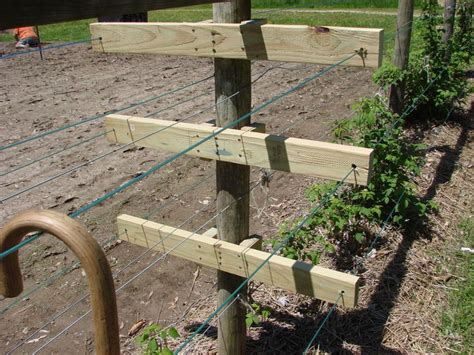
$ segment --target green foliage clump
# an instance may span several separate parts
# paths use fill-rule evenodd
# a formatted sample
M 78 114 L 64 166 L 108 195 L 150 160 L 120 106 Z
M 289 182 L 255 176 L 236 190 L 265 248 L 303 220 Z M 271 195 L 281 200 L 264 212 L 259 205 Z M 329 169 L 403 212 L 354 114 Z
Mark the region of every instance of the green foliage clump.
M 415 27 L 413 42 L 408 68 L 404 70 L 395 67 L 391 64 L 386 64 L 374 75 L 374 81 L 386 89 L 403 82 L 405 104 L 414 98 L 419 98 L 408 116 L 409 119 L 418 121 L 436 118 L 444 118 L 454 105 L 461 104 L 472 90 L 465 75 L 472 58 L 474 46 L 472 24 L 472 6 L 464 1 L 459 2 L 454 34 L 450 41 L 446 45 L 443 41 L 443 18 L 439 14 L 437 0 L 424 0 L 423 11 L 420 21 Z
M 411 178 L 419 174 L 423 159 L 424 146 L 420 144 L 413 144 L 405 134 L 403 128 L 403 119 L 396 117 L 387 107 L 382 97 L 364 99 L 356 105 L 356 118 L 340 121 L 334 130 L 335 137 L 341 142 L 374 149 L 373 158 L 373 175 L 367 187 L 359 186 L 347 187 L 334 196 L 318 211 L 283 249 L 283 254 L 289 258 L 307 260 L 317 265 L 322 252 L 335 252 L 334 244 L 343 244 L 346 251 L 357 252 L 371 240 L 373 227 L 379 224 L 391 214 L 392 223 L 402 226 L 412 219 L 424 216 L 435 207 L 432 203 L 423 201 L 417 197 L 416 188 Z M 321 201 L 329 192 L 334 190 L 336 183 L 327 183 L 311 186 L 305 194 L 311 202 Z M 281 234 L 285 238 L 288 229 L 284 227 Z
M 246 315 L 245 322 L 247 327 L 251 327 L 253 325 L 259 325 L 261 322 L 266 321 L 269 319 L 271 313 L 271 309 L 268 307 L 264 307 L 258 303 L 253 303 L 249 306 L 252 307 Z
M 173 351 L 170 350 L 168 346 L 168 339 L 170 338 L 175 339 L 179 337 L 178 331 L 173 327 L 168 328 L 164 328 L 160 325 L 156 323 L 152 323 L 143 329 L 142 333 L 136 338 L 137 343 L 144 348 L 145 355 L 172 355 Z
M 464 76 L 472 57 L 473 41 L 471 22 L 472 6 L 462 3 L 457 18 L 455 34 L 446 45 L 442 40 L 441 17 L 437 16 L 439 8 L 435 0 L 425 0 L 419 31 L 415 36 L 416 49 L 412 51 L 408 69 L 403 71 L 391 65 L 386 65 L 374 75 L 374 81 L 386 89 L 394 85 L 403 85 L 405 110 L 401 115 L 395 114 L 389 108 L 385 98 L 378 96 L 361 100 L 355 107 L 355 117 L 341 121 L 334 130 L 334 136 L 339 142 L 373 149 L 373 172 L 369 185 L 365 187 L 357 186 L 343 188 L 336 196 L 332 196 L 307 222 L 295 235 L 291 232 L 299 221 L 292 225 L 282 225 L 278 239 L 272 242 L 286 241 L 281 254 L 293 259 L 309 260 L 314 264 L 318 263 L 323 252 L 334 252 L 336 244 L 340 246 L 339 250 L 353 254 L 361 252 L 371 240 L 376 226 L 388 221 L 402 227 L 414 219 L 423 217 L 437 207 L 433 203 L 421 200 L 417 195 L 413 179 L 420 173 L 425 147 L 414 143 L 405 133 L 404 127 L 407 120 L 426 118 L 444 117 L 457 104 L 461 103 L 472 89 Z M 336 182 L 313 185 L 306 193 L 311 202 L 323 201 L 336 187 Z

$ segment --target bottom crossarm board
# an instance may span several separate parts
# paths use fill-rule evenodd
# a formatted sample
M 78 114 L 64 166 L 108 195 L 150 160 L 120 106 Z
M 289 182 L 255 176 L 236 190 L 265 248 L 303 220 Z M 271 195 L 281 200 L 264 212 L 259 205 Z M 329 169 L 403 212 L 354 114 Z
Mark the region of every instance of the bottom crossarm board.
M 119 235 L 124 235 L 123 239 L 137 245 L 162 251 L 210 267 L 243 277 L 248 277 L 263 263 L 269 258 L 269 253 L 234 244 L 198 234 L 127 215 L 119 215 L 118 220 Z M 355 276 L 275 255 L 269 259 L 253 278 L 254 280 L 329 302 L 335 302 L 341 292 L 343 292 L 342 305 L 353 308 L 357 303 L 359 283 L 359 278 Z

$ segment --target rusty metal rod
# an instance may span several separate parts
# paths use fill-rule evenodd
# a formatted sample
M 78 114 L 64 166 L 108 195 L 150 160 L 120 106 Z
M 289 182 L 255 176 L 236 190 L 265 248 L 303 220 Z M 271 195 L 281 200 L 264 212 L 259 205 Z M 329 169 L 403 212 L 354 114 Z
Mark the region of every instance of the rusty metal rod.
M 80 223 L 63 214 L 57 212 L 44 210 L 33 210 L 18 214 L 5 225 L 0 232 L 0 251 L 5 251 L 19 243 L 29 233 L 41 231 L 53 235 L 65 243 L 79 259 L 86 273 L 91 294 L 91 300 L 95 330 L 95 339 L 96 353 L 102 355 L 111 355 L 120 354 L 119 332 L 115 290 L 111 271 L 105 255 L 98 243 Z M 23 290 L 23 282 L 19 262 L 18 251 L 0 261 L 0 294 L 6 297 L 17 297 Z

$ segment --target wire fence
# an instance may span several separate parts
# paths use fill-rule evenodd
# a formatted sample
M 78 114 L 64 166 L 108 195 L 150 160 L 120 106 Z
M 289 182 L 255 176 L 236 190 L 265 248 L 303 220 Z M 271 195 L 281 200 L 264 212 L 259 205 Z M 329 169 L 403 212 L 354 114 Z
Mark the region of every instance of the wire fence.
M 209 140 L 215 137 L 227 129 L 232 128 L 252 115 L 262 110 L 271 104 L 305 86 L 310 82 L 318 78 L 357 55 L 356 53 L 343 60 L 305 79 L 297 85 L 275 96 L 229 124 L 216 130 L 213 134 L 209 135 L 193 145 L 152 167 L 145 172 L 108 192 L 101 197 L 84 206 L 69 216 L 76 217 L 80 215 L 157 171 L 183 155 Z M 336 195 L 349 176 L 354 173 L 357 166 L 353 166 L 348 172 L 331 191 L 326 194 L 309 213 L 305 215 L 292 231 L 288 235 L 272 252 L 266 260 L 254 270 L 230 296 L 179 346 L 175 353 L 179 353 L 189 347 L 194 348 L 198 335 L 204 335 L 211 328 L 210 323 L 213 319 L 218 318 L 239 298 L 239 293 L 272 257 L 281 251 L 284 246 L 288 244 L 305 225 L 310 218 L 316 215 L 321 208 L 332 198 Z M 304 350 L 304 355 L 308 352 L 320 334 L 342 298 L 343 294 L 339 295 L 318 327 Z M 117 293 L 123 289 L 182 245 L 190 236 L 159 257 L 138 273 L 119 287 Z M 404 195 L 404 190 L 395 205 L 380 227 L 380 231 L 372 243 L 366 255 L 368 256 L 383 232 L 389 224 L 392 217 Z M 44 325 L 35 333 L 9 351 L 10 354 L 15 351 L 45 327 L 53 322 L 72 308 L 84 301 L 87 295 L 69 306 Z M 90 310 L 76 319 L 65 328 L 35 350 L 34 354 L 38 353 L 87 316 Z M 30 137 L 5 146 L 0 147 L 0 151 L 58 132 L 57 128 L 50 133 Z M 35 240 L 37 236 L 25 240 L 17 246 L 1 253 L 0 260 Z M 139 256 L 131 261 L 115 275 L 121 273 L 161 243 L 157 243 Z M 400 118 L 409 115 L 416 107 L 417 102 L 433 83 L 434 79 Z M 56 153 L 52 154 L 6 172 L 1 172 L 0 177 L 24 168 L 36 162 L 48 158 Z M 172 105 L 168 109 L 212 93 L 206 92 Z M 229 205 L 197 229 L 192 235 L 196 234 L 230 206 Z M 203 210 L 199 210 L 176 228 L 175 231 L 198 215 Z M 119 148 L 121 149 L 160 132 L 160 130 Z M 152 116 L 165 110 L 162 109 L 147 115 Z M 257 182 L 247 193 L 251 192 L 261 182 Z M 71 149 L 85 142 L 81 142 L 66 148 Z M 211 177 L 206 177 L 199 182 L 200 185 Z M 0 201 L 3 202 L 18 195 L 10 196 Z M 400 123 L 401 119 L 394 123 L 393 128 Z M 89 121 L 85 120 L 72 126 L 78 125 Z M 211 76 L 202 80 L 208 80 L 214 76 Z M 100 137 L 96 136 L 86 142 Z M 72 128 L 69 126 L 60 130 Z M 120 111 L 115 111 L 104 114 L 114 113 Z M 67 171 L 62 176 L 71 172 Z M 201 81 L 191 83 L 193 85 Z M 190 192 L 193 188 L 185 191 Z M 6 310 L 2 309 L 0 314 Z M 58 274 L 57 278 L 62 275 Z
M 0 315 L 4 313 L 19 303 L 22 298 L 31 296 L 35 292 L 52 284 L 60 276 L 64 275 L 77 268 L 79 263 L 74 264 L 74 265 L 66 267 L 59 271 L 49 278 L 31 289 L 24 292 L 22 296 L 15 300 L 11 303 L 0 310 Z M 175 196 L 169 201 L 147 212 L 143 218 L 149 220 L 150 216 L 151 216 L 179 201 L 179 198 L 193 191 L 216 176 L 214 172 L 205 176 L 201 179 L 179 194 Z M 315 110 L 309 110 L 306 115 L 301 116 L 295 121 L 290 123 L 281 129 L 277 134 L 282 134 L 292 128 L 305 121 L 307 115 L 308 115 Z M 150 249 L 148 249 L 126 267 L 137 262 L 149 253 Z M 254 82 L 262 77 L 263 74 L 275 68 L 270 68 L 256 78 Z M 103 219 L 103 216 L 99 215 L 95 216 L 95 220 Z M 261 182 L 261 181 L 249 190 L 252 192 Z M 273 171 L 268 176 L 269 179 L 274 175 L 275 171 Z M 114 236 L 110 241 L 116 240 L 119 236 Z M 262 168 L 258 171 L 262 172 L 266 169 Z M 283 68 L 287 70 L 291 68 Z
M 355 266 L 351 271 L 352 274 L 357 274 L 360 265 L 367 259 L 374 255 L 376 245 L 380 240 L 385 231 L 390 225 L 394 214 L 399 208 L 404 196 L 407 192 L 406 187 L 402 187 L 402 190 L 393 207 L 378 227 L 379 230 L 370 244 L 366 252 L 362 258 L 358 259 Z M 399 124 L 417 107 L 417 104 L 426 92 L 433 84 L 435 80 L 431 80 L 418 97 L 414 99 L 412 104 L 407 107 L 401 115 L 399 119 L 395 121 L 396 124 L 390 126 L 388 130 L 394 129 Z M 330 308 L 328 313 L 319 326 L 306 347 L 303 354 L 307 353 L 322 331 L 325 325 L 329 320 L 330 317 L 337 307 L 338 301 Z M 449 111 L 444 122 L 446 122 L 453 112 L 455 107 L 452 107 Z
M 341 63 L 330 67 L 325 69 L 310 77 L 304 80 L 299 84 L 295 87 L 291 88 L 285 92 L 275 97 L 253 110 L 248 115 L 252 114 L 261 110 L 265 107 L 278 100 L 303 87 L 313 80 L 323 75 L 336 66 L 342 64 L 342 61 Z M 244 120 L 246 117 L 245 115 L 227 126 L 232 127 L 239 122 Z M 9 250 L 7 254 L 3 254 L 2 257 L 4 257 L 17 250 Z M 217 132 L 206 139 L 210 139 L 221 132 Z M 28 244 L 32 238 L 25 241 L 24 245 Z M 74 214 L 76 216 L 82 213 L 79 211 Z M 348 60 L 354 56 L 354 54 L 348 58 L 343 61 Z M 227 127 L 223 127 L 220 131 L 223 131 Z M 123 185 L 120 187 L 118 187 L 123 189 Z M 82 209 L 83 212 L 86 209 Z
M 102 203 L 140 181 L 166 166 L 172 162 L 188 153 L 210 140 L 216 137 L 223 132 L 238 125 L 275 102 L 299 90 L 307 85 L 314 80 L 322 76 L 351 59 L 359 54 L 355 53 L 332 65 L 327 67 L 308 77 L 303 80 L 298 84 L 288 89 L 257 106 L 247 113 L 222 127 L 218 127 L 214 132 L 206 136 L 194 143 L 190 145 L 185 149 L 155 165 L 148 169 L 148 170 L 106 193 L 100 197 L 80 208 L 76 211 L 68 215 L 73 218 L 77 217 Z M 24 240 L 14 247 L 0 253 L 0 260 L 17 251 L 26 245 L 37 239 L 37 235 Z M 162 129 L 146 135 L 139 139 L 126 144 L 125 146 L 129 146 L 136 143 L 137 141 L 142 140 L 159 133 Z M 10 195 L 2 199 L 2 202 L 14 197 Z M 115 151 L 123 148 L 123 146 L 114 150 Z M 111 154 L 110 152 L 100 156 Z M 100 159 L 96 157 L 94 161 Z M 90 162 L 81 165 L 89 164 Z
M 37 48 L 33 48 L 26 51 L 17 52 L 1 55 L 0 56 L 0 60 L 8 59 L 20 56 L 28 55 L 34 53 L 41 53 L 48 50 L 57 49 L 68 47 L 75 46 L 86 43 L 90 43 L 96 41 L 100 41 L 102 38 L 90 38 L 88 39 L 74 41 L 46 46 L 42 46 Z

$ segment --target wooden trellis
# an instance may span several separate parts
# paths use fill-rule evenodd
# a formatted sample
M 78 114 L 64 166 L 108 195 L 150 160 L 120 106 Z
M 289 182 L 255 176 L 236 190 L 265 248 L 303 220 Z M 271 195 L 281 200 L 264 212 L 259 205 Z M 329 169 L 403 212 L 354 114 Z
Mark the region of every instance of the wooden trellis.
M 161 54 L 248 60 L 268 60 L 328 64 L 337 63 L 355 52 L 359 53 L 343 65 L 378 67 L 382 61 L 383 30 L 334 27 L 316 27 L 293 25 L 268 25 L 261 21 L 246 21 L 240 24 L 226 24 L 205 22 L 195 23 L 99 23 L 91 25 L 92 35 L 102 40 L 94 44 L 94 49 L 101 52 Z M 364 185 L 368 183 L 372 166 L 372 150 L 363 148 L 271 135 L 250 130 L 228 129 L 186 153 L 193 156 L 244 165 L 310 175 L 338 181 L 355 165 L 354 174 L 347 178 L 349 182 Z M 131 243 L 168 252 L 191 261 L 235 275 L 246 277 L 268 258 L 269 253 L 200 235 L 126 215 L 118 216 L 119 231 Z M 324 300 L 334 302 L 341 291 L 344 291 L 344 306 L 353 307 L 357 304 L 358 278 L 347 274 L 275 256 L 256 274 L 255 278 L 269 284 Z M 107 139 L 113 143 L 134 143 L 139 146 L 179 153 L 219 129 L 208 125 L 183 123 L 146 118 L 110 114 L 106 119 Z
M 287 25 L 268 25 L 261 21 L 245 21 L 241 23 L 203 23 L 93 24 L 91 28 L 92 36 L 101 40 L 93 43 L 96 51 L 182 55 L 216 58 L 216 93 L 224 93 L 222 80 L 227 76 L 235 83 L 249 81 L 250 73 L 249 60 L 267 60 L 324 64 L 335 64 L 355 53 L 360 54 L 347 60 L 343 65 L 378 67 L 382 61 L 383 30 L 354 28 Z M 228 129 L 188 153 L 193 156 L 217 160 L 219 177 L 225 169 L 219 169 L 219 163 L 241 166 L 257 166 L 276 170 L 310 175 L 338 181 L 356 164 L 357 167 L 347 181 L 366 185 L 370 179 L 372 151 L 366 149 L 271 135 L 251 129 L 240 129 L 244 122 L 233 129 Z M 255 241 L 248 241 L 240 245 L 215 239 L 207 235 L 199 235 L 122 214 L 118 219 L 119 228 L 130 242 L 147 247 L 154 245 L 165 252 L 170 251 L 179 256 L 225 272 L 230 275 L 247 276 L 269 257 L 268 253 L 250 249 Z M 212 0 L 100 0 L 66 1 L 4 0 L 0 6 L 0 29 L 29 25 L 36 25 L 94 17 L 216 2 Z M 357 305 L 358 277 L 275 256 L 254 276 L 258 280 L 333 303 L 340 292 L 344 291 L 344 305 L 350 307 Z M 216 127 L 170 122 L 127 116 L 111 115 L 106 120 L 107 128 L 114 128 L 114 134 L 106 135 L 110 141 L 120 143 L 136 142 L 137 145 L 174 152 L 186 149 L 203 136 L 212 134 Z M 248 19 L 250 0 L 232 0 L 230 10 L 218 9 L 214 14 L 215 22 L 240 22 L 234 18 Z M 249 110 L 250 94 L 246 94 L 245 105 L 236 104 L 229 113 Z M 219 233 L 219 239 L 224 238 L 229 229 L 223 228 Z M 229 69 L 242 75 L 231 79 Z M 244 221 L 248 226 L 248 215 L 242 214 Z M 154 133 L 161 128 L 166 128 L 160 133 Z M 224 118 L 218 117 L 221 126 Z M 235 226 L 236 218 L 229 226 Z M 245 190 L 246 182 L 240 185 Z M 237 5 L 246 7 L 240 10 Z

